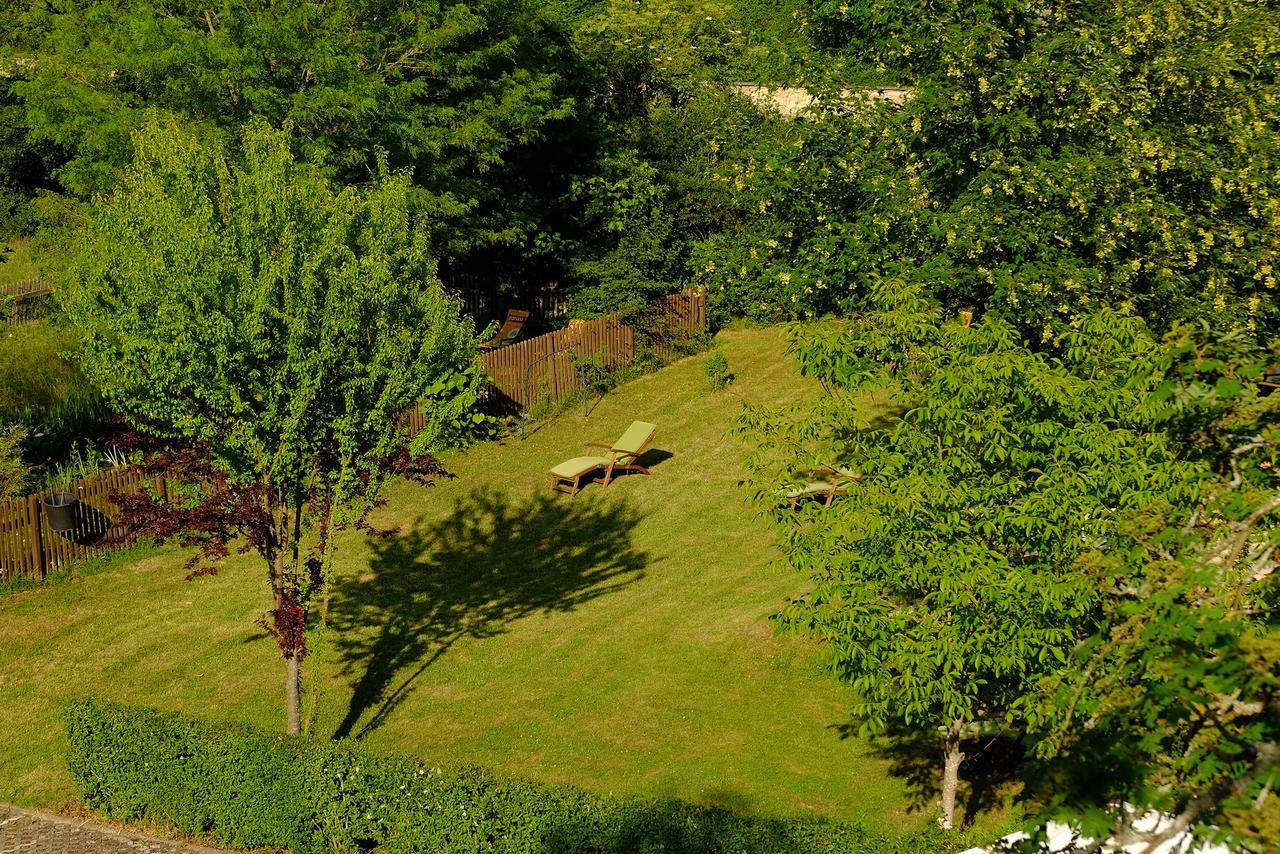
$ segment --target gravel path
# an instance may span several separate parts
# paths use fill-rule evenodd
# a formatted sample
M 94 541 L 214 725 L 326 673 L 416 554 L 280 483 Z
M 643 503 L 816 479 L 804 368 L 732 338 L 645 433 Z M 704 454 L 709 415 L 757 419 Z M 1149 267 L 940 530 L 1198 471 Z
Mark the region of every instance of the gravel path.
M 219 849 L 168 840 L 125 831 L 85 819 L 76 819 L 0 804 L 0 854 L 136 854 L 215 854 Z

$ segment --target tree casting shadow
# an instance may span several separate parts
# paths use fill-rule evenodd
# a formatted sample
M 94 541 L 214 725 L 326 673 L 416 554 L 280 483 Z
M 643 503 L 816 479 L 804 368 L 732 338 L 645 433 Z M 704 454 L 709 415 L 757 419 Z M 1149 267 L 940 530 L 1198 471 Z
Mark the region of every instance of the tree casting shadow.
M 409 694 L 420 675 L 460 638 L 488 638 L 503 632 L 507 624 L 532 614 L 568 611 L 595 598 L 620 589 L 642 577 L 647 555 L 632 545 L 632 531 L 641 517 L 625 503 L 603 506 L 591 500 L 558 501 L 551 494 L 520 500 L 486 487 L 461 498 L 443 519 L 417 520 L 412 531 L 374 540 L 369 573 L 334 584 L 329 616 L 345 676 L 357 675 L 349 708 L 333 737 L 363 736 L 376 729 Z
M 963 742 L 965 757 L 960 770 L 960 784 L 957 796 L 957 818 L 962 826 L 970 826 L 978 816 L 1000 806 L 1007 786 L 1020 780 L 1019 770 L 1025 757 L 1025 747 L 1018 742 L 998 737 L 982 737 Z M 937 734 L 899 726 L 893 727 L 876 741 L 873 755 L 890 761 L 890 774 L 906 781 L 911 800 L 911 812 L 932 808 L 941 796 L 941 750 Z M 858 728 L 852 724 L 841 724 L 833 727 L 843 738 L 855 734 Z

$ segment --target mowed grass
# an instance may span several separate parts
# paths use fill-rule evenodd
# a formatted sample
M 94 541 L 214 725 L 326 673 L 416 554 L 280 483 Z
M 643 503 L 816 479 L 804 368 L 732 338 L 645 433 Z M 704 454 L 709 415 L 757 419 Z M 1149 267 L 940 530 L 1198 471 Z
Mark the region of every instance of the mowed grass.
M 767 617 L 805 587 L 805 580 L 776 567 L 772 531 L 740 484 L 744 446 L 727 435 L 745 401 L 780 403 L 817 392 L 798 377 L 775 330 L 739 330 L 719 336 L 738 381 L 728 392 L 710 393 L 699 355 L 614 390 L 584 419 L 579 409 L 543 424 L 528 438 L 482 444 L 444 460 L 453 477 L 429 489 L 397 483 L 372 521 L 399 532 L 384 539 L 350 531 L 340 538 L 327 624 L 306 667 L 309 726 L 317 737 L 345 736 L 440 763 L 473 763 L 521 777 L 578 784 L 599 791 L 669 796 L 756 813 L 860 819 L 881 832 L 921 828 L 931 811 L 913 811 L 908 782 L 890 773 L 890 762 L 861 739 L 840 737 L 833 727 L 847 721 L 852 695 L 824 671 L 817 648 L 805 640 L 775 637 Z M 75 795 L 64 765 L 61 713 L 64 698 L 88 694 L 282 730 L 282 667 L 273 642 L 255 624 L 268 606 L 264 571 L 251 557 L 235 557 L 215 576 L 183 581 L 182 553 L 170 550 L 129 565 L 0 598 L 0 800 L 55 807 Z M 603 490 L 595 484 L 574 498 L 548 492 L 546 468 L 580 452 L 583 441 L 611 441 L 636 417 L 659 424 L 651 477 L 630 476 Z

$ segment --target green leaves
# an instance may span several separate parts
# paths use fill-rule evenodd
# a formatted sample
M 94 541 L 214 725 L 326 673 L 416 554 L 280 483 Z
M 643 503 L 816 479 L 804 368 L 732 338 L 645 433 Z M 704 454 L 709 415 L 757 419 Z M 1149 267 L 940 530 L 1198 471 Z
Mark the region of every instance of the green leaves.
M 420 3 L 408 8 L 382 3 L 313 3 L 296 0 L 264 4 L 132 3 L 100 0 L 28 10 L 19 49 L 25 73 L 14 85 L 32 138 L 57 144 L 71 158 L 57 175 L 63 189 L 79 197 L 109 191 L 132 153 L 131 134 L 145 123 L 148 109 L 160 111 L 210 139 L 228 140 L 254 115 L 298 130 L 292 142 L 301 159 L 326 163 L 343 181 L 360 182 L 377 170 L 377 158 L 414 173 L 420 204 L 450 220 L 439 240 L 455 250 L 512 239 L 538 211 L 518 208 L 520 175 L 509 170 L 554 123 L 570 115 L 574 105 L 561 79 L 567 64 L 561 38 L 538 10 L 523 2 Z
M 1211 317 L 1262 336 L 1277 323 L 1280 216 L 1277 68 L 1280 63 L 1280 24 L 1265 4 L 1130 0 L 1122 2 L 920 2 L 819 0 L 813 13 L 829 44 L 898 72 L 914 94 L 900 109 L 857 109 L 799 123 L 786 138 L 762 147 L 748 163 L 727 163 L 725 178 L 750 221 L 735 240 L 739 254 L 702 277 L 711 294 L 754 316 L 810 317 L 862 308 L 878 279 L 904 277 L 923 285 L 949 309 L 998 312 L 1030 340 L 1053 345 L 1101 304 L 1129 306 L 1163 332 L 1176 321 Z
M 406 439 L 401 413 L 427 399 L 427 428 L 415 440 L 422 450 L 444 438 L 450 425 L 469 412 L 477 391 L 474 332 L 436 282 L 425 227 L 414 215 L 407 175 L 385 173 L 369 188 L 334 189 L 319 168 L 293 161 L 289 135 L 256 121 L 246 130 L 238 158 L 200 142 L 170 121 L 154 118 L 136 137 L 137 158 L 114 195 L 94 212 L 71 274 L 67 308 L 86 333 L 85 368 L 115 405 L 142 428 L 207 444 L 233 480 L 262 484 L 283 498 L 332 493 L 341 508 L 356 513 L 376 499 L 378 482 Z
M 0 499 L 21 495 L 24 491 L 30 479 L 30 472 L 23 458 L 22 443 L 27 435 L 26 429 L 21 427 L 5 426 L 0 428 Z
M 786 561 L 811 579 L 812 589 L 776 618 L 780 627 L 823 641 L 837 676 L 851 684 L 860 698 L 853 713 L 869 731 L 999 724 L 1009 733 L 1023 732 L 1041 680 L 1062 670 L 1078 644 L 1095 632 L 1106 585 L 1081 567 L 1131 542 L 1130 513 L 1154 505 L 1189 515 L 1206 473 L 1198 461 L 1183 458 L 1145 404 L 1159 383 L 1160 346 L 1138 319 L 1105 309 L 1084 318 L 1056 357 L 1023 345 L 1014 326 L 990 315 L 971 328 L 939 321 L 936 307 L 920 297 L 918 286 L 883 284 L 874 293 L 877 310 L 854 316 L 847 325 L 821 324 L 793 328 L 792 345 L 804 372 L 823 382 L 828 391 L 814 407 L 787 413 L 749 413 L 743 428 L 760 443 L 761 496 L 773 504 Z M 779 507 L 775 490 L 810 459 L 830 460 L 863 474 L 833 506 Z
M 69 704 L 66 716 L 69 770 L 83 800 L 122 821 L 148 817 L 237 848 L 268 847 L 300 852 L 353 852 L 376 845 L 383 851 L 512 854 L 535 851 L 606 854 L 655 850 L 653 840 L 673 854 L 732 852 L 739 854 L 939 854 L 952 848 L 926 833 L 886 838 L 857 825 L 809 818 L 768 818 L 671 800 L 660 801 L 586 792 L 576 787 L 502 778 L 480 768 L 435 767 L 368 747 L 355 739 L 313 741 L 281 738 L 248 728 L 209 723 L 174 714 L 80 699 Z

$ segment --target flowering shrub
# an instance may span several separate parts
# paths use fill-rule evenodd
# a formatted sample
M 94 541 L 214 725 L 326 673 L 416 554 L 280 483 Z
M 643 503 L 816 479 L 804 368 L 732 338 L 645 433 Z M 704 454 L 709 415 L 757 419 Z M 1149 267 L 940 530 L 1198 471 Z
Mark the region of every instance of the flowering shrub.
M 769 318 L 854 310 L 880 278 L 910 277 L 953 308 L 969 305 L 1000 312 L 1037 340 L 1057 340 L 1098 304 L 1128 304 L 1160 329 L 1179 319 L 1210 317 L 1262 330 L 1279 319 L 1276 273 L 1280 250 L 1280 88 L 1280 19 L 1261 5 L 1178 0 L 1100 2 L 999 0 L 904 4 L 887 0 L 820 0 L 813 11 L 828 40 L 900 71 L 915 93 L 903 107 L 861 107 L 794 125 L 784 137 L 761 146 L 754 157 L 725 164 L 722 178 L 751 224 L 707 241 L 696 270 L 725 311 Z

